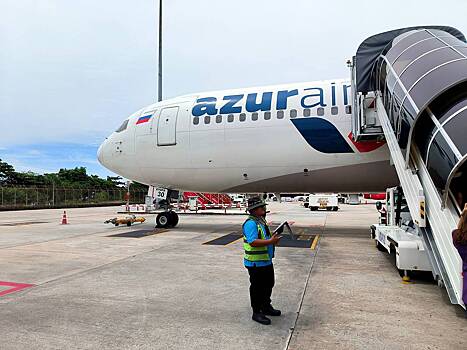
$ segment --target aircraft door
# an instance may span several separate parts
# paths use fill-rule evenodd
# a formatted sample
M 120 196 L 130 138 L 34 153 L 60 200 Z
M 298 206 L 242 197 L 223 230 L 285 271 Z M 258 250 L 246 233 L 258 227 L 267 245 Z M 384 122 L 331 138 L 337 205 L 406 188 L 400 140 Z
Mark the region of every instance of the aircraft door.
M 157 146 L 167 146 L 176 144 L 176 131 L 177 119 L 179 107 L 169 107 L 161 110 L 160 115 L 158 119 L 157 132 Z

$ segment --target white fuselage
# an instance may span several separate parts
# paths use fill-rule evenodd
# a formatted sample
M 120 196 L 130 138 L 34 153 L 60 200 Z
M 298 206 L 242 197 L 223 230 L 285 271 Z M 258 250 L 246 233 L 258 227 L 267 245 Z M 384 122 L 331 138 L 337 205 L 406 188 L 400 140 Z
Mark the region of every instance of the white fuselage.
M 176 189 L 210 192 L 345 192 L 380 191 L 397 184 L 397 177 L 389 161 L 389 153 L 385 144 L 374 144 L 354 143 L 351 139 L 351 94 L 349 81 L 334 80 L 221 91 L 195 94 L 158 102 L 140 110 L 129 117 L 119 132 L 112 133 L 100 147 L 98 154 L 99 161 L 108 169 L 129 179 L 146 184 Z

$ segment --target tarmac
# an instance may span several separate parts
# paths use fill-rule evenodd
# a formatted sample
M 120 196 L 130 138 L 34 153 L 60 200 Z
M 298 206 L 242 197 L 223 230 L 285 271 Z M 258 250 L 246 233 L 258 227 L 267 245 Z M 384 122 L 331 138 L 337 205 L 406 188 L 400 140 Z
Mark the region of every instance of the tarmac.
M 238 215 L 182 215 L 178 228 L 153 231 L 154 215 L 148 215 L 146 223 L 117 227 L 102 222 L 115 216 L 119 207 L 67 209 L 69 225 L 59 225 L 63 210 L 45 210 L 0 212 L 0 349 L 331 349 L 467 349 L 467 322 L 460 307 L 451 305 L 445 291 L 427 278 L 415 279 L 411 284 L 404 284 L 388 255 L 378 251 L 369 236 L 369 225 L 378 221 L 378 213 L 373 205 L 342 205 L 338 212 L 310 212 L 298 203 L 271 203 L 268 220 L 276 222 L 288 220 L 295 231 L 313 235 L 316 239 L 311 248 L 277 247 L 275 260 L 276 284 L 273 294 L 273 305 L 282 310 L 283 316 L 273 318 L 270 327 L 252 322 L 248 291 L 248 275 L 243 266 L 241 238 L 226 245 L 208 245 L 203 243 L 240 230 L 245 217 Z

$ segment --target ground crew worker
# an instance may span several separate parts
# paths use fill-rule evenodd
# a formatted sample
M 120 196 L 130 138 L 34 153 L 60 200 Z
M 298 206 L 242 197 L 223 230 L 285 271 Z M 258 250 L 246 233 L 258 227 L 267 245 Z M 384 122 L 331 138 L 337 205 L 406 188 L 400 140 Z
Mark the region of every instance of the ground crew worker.
M 279 241 L 281 237 L 277 234 L 271 235 L 266 220 L 266 203 L 262 201 L 259 197 L 253 197 L 248 200 L 248 206 L 247 210 L 250 215 L 243 225 L 244 253 L 244 264 L 248 271 L 250 278 L 250 300 L 253 311 L 252 320 L 268 326 L 272 321 L 265 315 L 274 316 L 281 316 L 281 311 L 273 308 L 271 304 L 271 295 L 275 280 L 272 259 L 274 256 L 274 247 Z

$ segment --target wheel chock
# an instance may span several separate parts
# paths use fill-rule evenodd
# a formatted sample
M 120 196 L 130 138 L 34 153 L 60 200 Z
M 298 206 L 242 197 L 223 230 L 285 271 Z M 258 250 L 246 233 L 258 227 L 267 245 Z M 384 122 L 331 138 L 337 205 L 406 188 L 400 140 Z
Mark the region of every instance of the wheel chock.
M 406 275 L 402 277 L 402 282 L 406 284 L 410 283 L 411 281 L 410 277 Z

